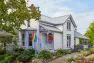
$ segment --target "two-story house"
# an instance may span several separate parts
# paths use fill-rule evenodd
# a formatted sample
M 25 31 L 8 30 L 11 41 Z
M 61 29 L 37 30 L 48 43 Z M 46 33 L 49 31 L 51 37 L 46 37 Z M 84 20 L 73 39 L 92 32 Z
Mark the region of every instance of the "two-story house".
M 72 15 L 66 15 L 58 17 L 51 18 L 47 16 L 42 15 L 40 20 L 38 21 L 34 21 L 36 20 L 32 19 L 28 22 L 29 21 L 25 21 L 25 25 L 23 25 L 21 26 L 22 30 L 19 31 L 19 46 L 22 47 L 30 48 L 41 49 L 46 49 L 55 50 L 60 48 L 63 49 L 70 49 L 70 48 L 74 49 L 74 45 L 75 45 L 79 44 L 79 40 L 80 38 L 84 40 L 85 42 L 88 38 L 77 32 L 77 27 L 73 18 Z

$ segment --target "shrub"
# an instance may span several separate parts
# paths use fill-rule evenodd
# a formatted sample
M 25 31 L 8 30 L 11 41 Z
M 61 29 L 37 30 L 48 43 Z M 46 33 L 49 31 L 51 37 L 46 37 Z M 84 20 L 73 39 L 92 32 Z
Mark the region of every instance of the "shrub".
M 0 61 L 4 59 L 4 55 L 0 55 Z
M 81 46 L 79 43 L 77 46 L 76 44 L 76 48 L 80 49 L 80 45 Z
M 66 53 L 67 54 L 70 54 L 74 51 L 72 49 L 66 50 L 65 54 Z
M 52 57 L 53 56 L 56 56 L 56 53 L 55 52 L 51 52 Z
M 8 51 L 8 54 L 14 56 L 15 58 L 24 52 L 24 49 L 22 48 L 15 48 L 14 50 L 10 51 Z
M 11 55 L 6 55 L 4 59 L 5 63 L 13 63 L 13 56 Z
M 76 61 L 75 60 L 74 58 L 68 58 L 67 63 L 71 63 Z
M 45 63 L 50 59 L 52 58 L 51 52 L 50 52 L 46 50 L 42 50 L 40 53 L 39 51 L 38 58 L 43 60 L 41 61 L 44 63 Z
M 32 59 L 35 55 L 35 50 L 33 49 L 26 49 L 26 50 L 22 48 L 15 48 L 14 50 L 10 51 L 9 50 L 7 54 L 10 56 L 12 56 L 12 60 L 16 61 L 17 60 L 21 62 L 27 62 L 31 60 L 32 60 Z
M 78 51 L 83 50 L 83 45 L 79 44 L 77 45 L 75 45 L 73 51 L 76 52 L 80 52 Z
M 94 54 L 94 48 L 90 48 L 89 50 L 91 54 Z
M 0 63 L 13 63 L 13 58 L 12 57 L 14 56 L 6 54 L 5 54 L 3 55 L 2 55 L 0 59 Z
M 2 55 L 6 53 L 6 51 L 2 49 L 1 51 L 0 49 L 0 55 Z
M 86 56 L 90 54 L 90 51 L 82 50 L 80 52 L 81 55 Z
M 33 49 L 29 49 L 25 50 L 21 53 L 23 54 L 20 54 L 17 58 L 18 61 L 25 63 L 25 62 L 29 62 L 31 59 L 32 61 L 32 59 L 35 55 L 35 50 Z
M 67 54 L 67 50 L 59 49 L 57 49 L 55 53 L 56 55 L 56 56 L 60 57 L 66 54 Z

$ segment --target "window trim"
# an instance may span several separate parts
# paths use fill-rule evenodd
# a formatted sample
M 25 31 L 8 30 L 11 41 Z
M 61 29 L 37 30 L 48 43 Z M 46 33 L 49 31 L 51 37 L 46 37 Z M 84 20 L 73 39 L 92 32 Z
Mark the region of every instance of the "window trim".
M 67 47 L 70 48 L 71 46 L 71 34 L 67 34 Z
M 67 30 L 70 31 L 71 31 L 71 22 L 68 21 L 67 24 Z

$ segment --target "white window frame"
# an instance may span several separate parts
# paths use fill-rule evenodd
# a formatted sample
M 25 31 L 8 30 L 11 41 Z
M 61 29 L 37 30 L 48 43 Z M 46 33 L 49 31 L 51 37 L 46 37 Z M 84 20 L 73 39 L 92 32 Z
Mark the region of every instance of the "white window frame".
M 71 34 L 67 34 L 67 47 L 70 48 L 71 46 Z
M 71 22 L 68 21 L 67 24 L 67 30 L 71 30 Z

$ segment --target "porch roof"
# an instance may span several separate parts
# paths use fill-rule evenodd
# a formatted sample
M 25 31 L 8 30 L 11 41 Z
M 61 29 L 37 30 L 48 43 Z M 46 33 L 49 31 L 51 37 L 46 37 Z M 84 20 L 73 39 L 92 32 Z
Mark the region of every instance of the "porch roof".
M 55 27 L 51 26 L 44 25 L 40 24 L 40 26 L 44 28 L 45 30 L 50 31 L 61 32 L 63 32 L 61 30 Z
M 39 30 L 42 31 L 51 31 L 58 32 L 62 32 L 62 31 L 54 26 L 50 26 L 46 25 L 40 23 L 39 26 L 40 27 Z M 38 29 L 36 28 L 29 27 L 21 30 L 27 30 L 36 31 Z
M 84 36 L 80 33 L 76 31 L 74 33 L 74 37 L 78 38 L 87 39 L 89 39 L 85 36 Z

